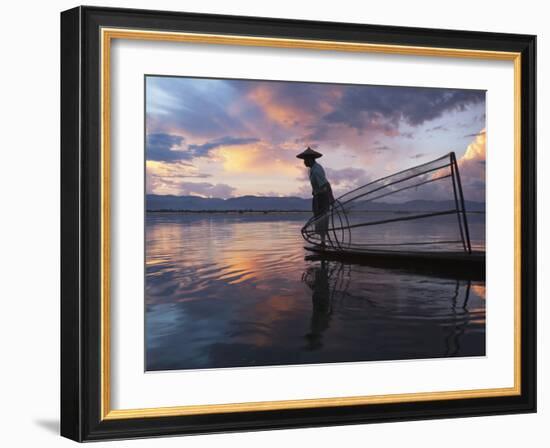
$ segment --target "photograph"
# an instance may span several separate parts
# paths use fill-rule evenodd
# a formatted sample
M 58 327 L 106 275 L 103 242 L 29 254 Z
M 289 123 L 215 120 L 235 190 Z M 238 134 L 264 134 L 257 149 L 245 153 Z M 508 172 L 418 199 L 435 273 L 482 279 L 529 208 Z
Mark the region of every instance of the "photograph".
M 145 277 L 145 371 L 158 371 L 392 361 L 486 356 L 485 218 L 486 204 L 486 91 L 448 87 L 352 84 L 279 80 L 191 77 L 148 74 L 144 75 Z
M 387 435 L 372 437 L 379 423 L 423 420 L 418 440 L 439 420 L 483 416 L 481 428 L 494 418 L 492 429 L 483 431 L 485 444 L 500 430 L 499 415 L 537 412 L 537 106 L 536 33 L 517 34 L 511 23 L 463 28 L 447 20 L 422 27 L 403 13 L 401 22 L 392 20 L 397 11 L 379 22 L 370 16 L 315 19 L 308 10 L 292 18 L 204 12 L 77 6 L 60 13 L 60 199 L 60 435 L 78 442 L 216 433 L 370 424 L 369 441 L 387 443 Z M 433 439 L 441 442 L 450 431 L 444 421 Z M 452 15 L 471 19 L 469 9 Z

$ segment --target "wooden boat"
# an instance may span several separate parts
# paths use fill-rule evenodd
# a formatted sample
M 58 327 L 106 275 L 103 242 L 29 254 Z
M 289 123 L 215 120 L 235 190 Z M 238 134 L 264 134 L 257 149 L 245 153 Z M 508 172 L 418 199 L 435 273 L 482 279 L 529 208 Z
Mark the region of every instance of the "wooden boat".
M 304 246 L 305 250 L 311 253 L 310 260 L 336 260 L 346 263 L 352 263 L 387 268 L 413 271 L 419 273 L 442 275 L 454 278 L 464 278 L 474 280 L 485 280 L 485 251 L 474 251 L 467 253 L 460 251 L 440 251 L 436 252 L 422 251 L 392 251 L 372 250 L 366 251 L 336 250 L 329 247 L 313 246 Z

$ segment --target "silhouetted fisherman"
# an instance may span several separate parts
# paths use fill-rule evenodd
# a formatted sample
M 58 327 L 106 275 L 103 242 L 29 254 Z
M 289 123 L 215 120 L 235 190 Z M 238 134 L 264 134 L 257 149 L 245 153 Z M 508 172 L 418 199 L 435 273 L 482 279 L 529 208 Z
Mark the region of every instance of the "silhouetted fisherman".
M 323 155 L 308 146 L 306 150 L 296 156 L 296 157 L 304 160 L 304 165 L 309 168 L 309 177 L 312 188 L 312 196 L 313 194 L 312 207 L 313 213 L 315 217 L 320 216 L 329 211 L 331 205 L 334 199 L 331 186 L 326 177 L 325 172 L 321 165 L 315 161 Z M 321 244 L 325 246 L 325 239 L 328 232 L 328 215 L 315 221 L 315 229 L 321 238 Z

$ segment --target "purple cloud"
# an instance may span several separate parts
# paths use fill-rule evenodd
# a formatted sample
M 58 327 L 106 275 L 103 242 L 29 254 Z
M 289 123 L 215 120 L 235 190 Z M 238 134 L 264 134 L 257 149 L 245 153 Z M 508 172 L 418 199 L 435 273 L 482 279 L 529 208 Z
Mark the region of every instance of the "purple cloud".
M 412 126 L 417 126 L 434 119 L 442 116 L 445 112 L 465 110 L 468 106 L 485 101 L 485 92 L 478 90 L 466 90 L 412 87 L 378 86 L 348 86 L 337 108 L 324 116 L 324 121 L 345 123 L 358 129 L 364 129 L 381 123 L 393 128 L 397 128 L 400 120 Z
M 189 144 L 185 150 L 175 150 L 172 148 L 180 146 L 185 141 L 184 137 L 176 135 L 161 133 L 147 134 L 146 145 L 146 160 L 168 162 L 174 162 L 186 160 L 191 160 L 197 157 L 207 157 L 212 150 L 222 146 L 232 146 L 250 144 L 260 140 L 256 138 L 243 138 L 227 136 L 210 141 L 203 144 Z
M 151 134 L 148 134 L 146 138 L 146 159 L 154 161 L 163 161 L 167 162 L 178 161 L 186 158 L 184 152 L 172 150 L 172 148 L 179 146 L 185 139 L 181 136 L 162 133 L 155 133 Z

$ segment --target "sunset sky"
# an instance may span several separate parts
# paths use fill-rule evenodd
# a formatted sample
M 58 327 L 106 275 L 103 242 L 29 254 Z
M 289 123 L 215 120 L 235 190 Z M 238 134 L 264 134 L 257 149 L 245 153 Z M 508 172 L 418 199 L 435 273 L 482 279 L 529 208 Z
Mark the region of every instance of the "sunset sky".
M 232 196 L 253 195 L 312 197 L 307 170 L 295 156 L 309 145 L 324 155 L 319 161 L 323 166 L 337 196 L 351 189 L 399 170 L 429 161 L 451 151 L 457 153 L 466 199 L 485 201 L 485 91 L 467 90 L 268 81 L 258 81 L 147 76 L 146 81 L 146 193 L 228 198 Z

